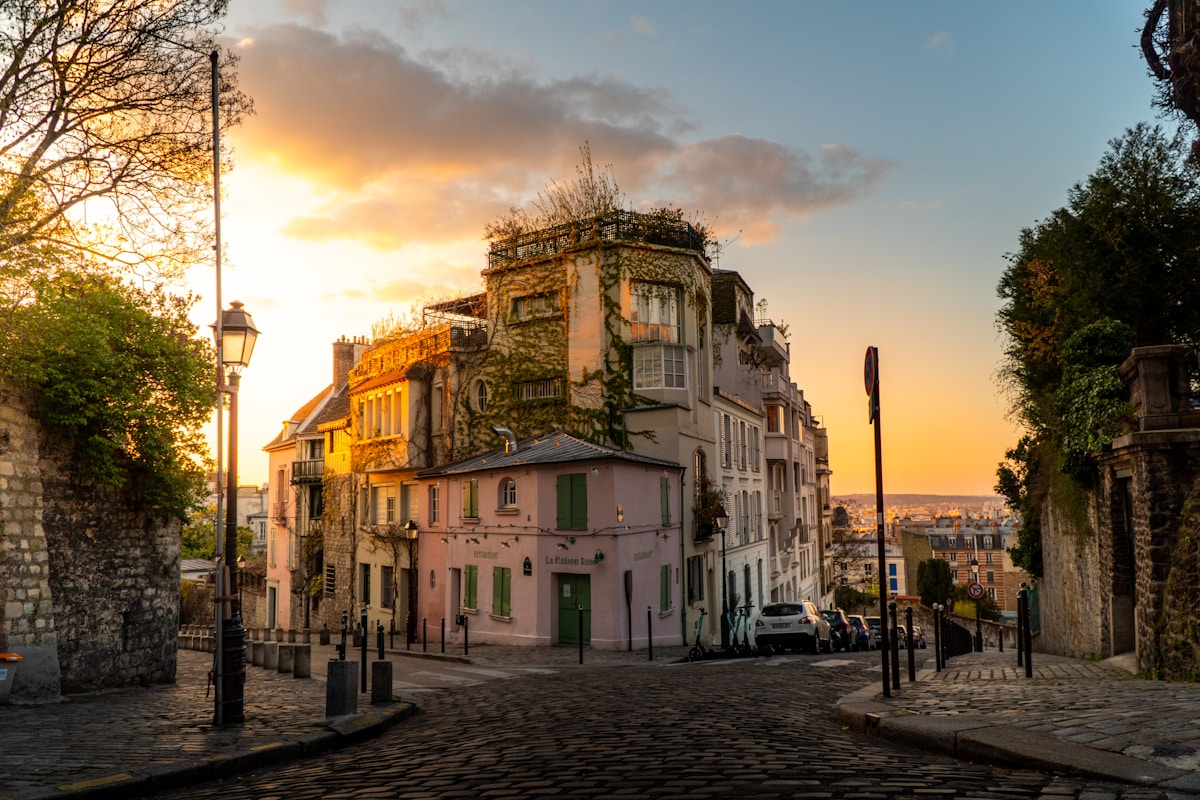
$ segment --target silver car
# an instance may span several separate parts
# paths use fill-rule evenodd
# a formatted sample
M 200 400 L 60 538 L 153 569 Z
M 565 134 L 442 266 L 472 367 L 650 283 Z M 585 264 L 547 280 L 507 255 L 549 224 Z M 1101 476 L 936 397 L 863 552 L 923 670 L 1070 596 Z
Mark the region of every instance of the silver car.
M 813 602 L 806 601 L 768 603 L 755 617 L 754 625 L 755 647 L 761 652 L 783 652 L 788 649 L 803 650 L 813 653 L 832 652 L 832 644 L 830 626 Z

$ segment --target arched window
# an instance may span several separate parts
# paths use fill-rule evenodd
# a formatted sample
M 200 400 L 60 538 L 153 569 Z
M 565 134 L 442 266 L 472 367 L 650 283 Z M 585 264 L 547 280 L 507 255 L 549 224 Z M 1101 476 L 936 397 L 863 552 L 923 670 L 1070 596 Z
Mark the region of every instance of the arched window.
M 515 508 L 517 504 L 517 492 L 515 479 L 509 477 L 501 479 L 499 486 L 499 508 Z
M 478 412 L 485 412 L 487 407 L 488 395 L 487 384 L 481 380 L 476 382 L 474 394 L 475 407 Z

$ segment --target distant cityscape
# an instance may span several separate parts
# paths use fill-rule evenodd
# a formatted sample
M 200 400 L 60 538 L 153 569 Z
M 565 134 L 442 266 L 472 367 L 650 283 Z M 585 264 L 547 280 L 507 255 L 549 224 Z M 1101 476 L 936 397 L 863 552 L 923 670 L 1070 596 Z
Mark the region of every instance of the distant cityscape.
M 1005 498 L 995 495 L 890 494 L 884 493 L 885 522 L 910 521 L 931 521 L 937 519 L 987 520 L 1011 520 L 1015 514 L 1005 505 Z M 849 516 L 855 530 L 874 530 L 876 523 L 876 496 L 872 494 L 848 494 L 831 497 L 832 508 L 843 507 Z

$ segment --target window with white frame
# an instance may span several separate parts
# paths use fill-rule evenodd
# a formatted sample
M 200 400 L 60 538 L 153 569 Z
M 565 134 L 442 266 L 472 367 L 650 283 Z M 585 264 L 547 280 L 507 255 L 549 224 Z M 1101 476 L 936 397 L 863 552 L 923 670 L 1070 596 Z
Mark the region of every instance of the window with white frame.
M 508 477 L 501 480 L 499 490 L 499 507 L 506 509 L 515 509 L 517 505 L 517 491 L 515 479 Z
M 528 401 L 559 398 L 563 396 L 563 381 L 557 377 L 537 380 L 519 382 L 514 384 L 514 396 L 519 401 Z
M 686 373 L 686 348 L 681 345 L 659 344 L 644 345 L 634 347 L 633 356 L 634 389 L 676 388 L 681 389 L 687 388 Z
M 750 425 L 750 432 L 749 454 L 750 464 L 750 469 L 755 472 L 761 471 L 761 431 L 758 425 Z
M 440 524 L 440 488 L 438 484 L 433 484 L 428 487 L 428 524 L 432 526 Z
M 403 399 L 401 387 L 394 387 L 364 395 L 360 399 L 360 416 L 363 438 L 369 438 L 399 436 L 404 435 L 403 414 Z
M 633 283 L 630 288 L 632 337 L 635 342 L 657 341 L 666 342 L 681 342 L 681 336 L 679 288 L 675 286 L 649 283 Z
M 392 524 L 397 522 L 397 497 L 395 484 L 377 484 L 371 486 L 371 524 Z
M 526 295 L 513 298 L 511 317 L 512 321 L 521 321 L 555 315 L 559 309 L 556 295 L 545 293 L 538 294 Z

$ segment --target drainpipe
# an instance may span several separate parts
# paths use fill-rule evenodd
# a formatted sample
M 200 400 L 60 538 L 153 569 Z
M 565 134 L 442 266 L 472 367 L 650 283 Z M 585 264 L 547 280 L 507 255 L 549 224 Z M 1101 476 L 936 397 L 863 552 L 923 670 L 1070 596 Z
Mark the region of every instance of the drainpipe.
M 688 575 L 685 541 L 687 535 L 684 520 L 684 477 L 686 473 L 686 467 L 683 467 L 679 474 L 679 508 L 680 550 L 681 558 L 680 562 L 682 574 L 681 585 L 683 589 L 681 599 L 681 630 L 684 647 L 689 646 L 688 635 L 688 605 L 687 601 Z
M 512 453 L 517 451 L 517 440 L 513 431 L 507 427 L 496 425 L 492 425 L 491 430 L 497 435 L 505 438 L 505 453 Z

